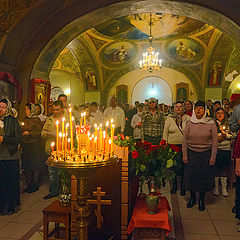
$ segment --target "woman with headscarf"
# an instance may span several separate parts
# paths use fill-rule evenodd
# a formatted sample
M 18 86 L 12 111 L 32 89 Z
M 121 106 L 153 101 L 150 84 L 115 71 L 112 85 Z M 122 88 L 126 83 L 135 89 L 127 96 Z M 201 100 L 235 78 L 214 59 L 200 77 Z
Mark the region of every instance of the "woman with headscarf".
M 23 168 L 25 172 L 27 180 L 27 186 L 24 190 L 24 192 L 32 193 L 39 190 L 39 171 L 41 167 L 41 160 L 42 156 L 41 145 L 41 128 L 42 128 L 40 119 L 36 115 L 36 110 L 35 105 L 31 103 L 27 103 L 25 107 L 25 117 L 22 128 L 23 129 L 22 136 L 22 145 L 23 151 L 22 156 L 23 164 Z
M 181 101 L 177 101 L 174 105 L 174 112 L 172 115 L 168 116 L 165 122 L 163 134 L 163 139 L 165 139 L 167 143 L 176 145 L 180 148 L 182 148 L 183 133 L 187 122 L 188 122 L 190 118 L 189 115 L 185 114 L 184 113 L 183 103 Z M 183 182 L 184 178 L 184 164 L 182 160 L 182 152 L 179 152 L 177 156 L 177 164 L 174 168 L 175 176 L 172 187 L 171 192 L 172 194 L 176 193 L 177 189 L 177 175 L 181 176 L 180 195 L 184 196 L 186 193 Z
M 219 195 L 219 176 L 221 181 L 222 189 L 222 195 L 226 197 L 228 196 L 227 187 L 227 177 L 229 176 L 231 164 L 231 142 L 232 134 L 229 127 L 228 120 L 226 113 L 222 107 L 216 109 L 215 117 L 215 121 L 217 126 L 218 136 L 218 149 L 216 157 L 215 170 L 215 186 L 213 190 L 213 194 L 217 196 Z
M 21 128 L 16 118 L 12 117 L 12 107 L 11 102 L 7 99 L 2 99 L 0 102 L 0 215 L 10 215 L 14 213 L 16 207 L 20 205 L 20 188 L 19 184 L 20 174 L 19 157 L 18 148 L 21 138 Z
M 183 156 L 183 160 L 186 164 L 185 173 L 185 186 L 187 190 L 190 190 L 191 196 L 190 200 L 187 204 L 187 208 L 192 208 L 196 203 L 196 192 L 199 192 L 199 210 L 204 212 L 205 208 L 205 202 L 204 204 L 205 192 L 213 190 L 213 166 L 214 166 L 216 157 L 218 144 L 217 133 L 217 128 L 215 122 L 210 118 L 206 116 L 206 109 L 205 102 L 199 100 L 195 104 L 193 114 L 189 121 L 186 125 L 184 132 L 183 142 L 182 146 Z
M 42 104 L 35 104 L 36 110 L 36 117 L 37 115 L 40 119 L 42 123 L 42 126 L 44 124 L 47 118 L 48 117 L 44 115 L 44 106 L 43 108 Z

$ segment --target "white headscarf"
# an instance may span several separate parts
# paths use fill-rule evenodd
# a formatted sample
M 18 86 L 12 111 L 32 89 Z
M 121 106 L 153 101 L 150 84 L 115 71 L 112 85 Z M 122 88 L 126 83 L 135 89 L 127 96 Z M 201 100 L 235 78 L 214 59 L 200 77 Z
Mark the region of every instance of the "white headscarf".
M 201 123 L 210 124 L 215 123 L 213 119 L 209 117 L 207 117 L 206 109 L 205 107 L 205 112 L 202 118 L 200 119 L 197 118 L 195 112 L 195 105 L 193 108 L 193 112 L 191 117 L 190 120 L 191 122 L 196 123 Z
M 37 116 L 39 117 L 41 121 L 46 121 L 47 118 L 48 117 L 43 114 L 44 112 L 44 108 L 42 104 L 39 104 L 40 106 L 41 113 Z

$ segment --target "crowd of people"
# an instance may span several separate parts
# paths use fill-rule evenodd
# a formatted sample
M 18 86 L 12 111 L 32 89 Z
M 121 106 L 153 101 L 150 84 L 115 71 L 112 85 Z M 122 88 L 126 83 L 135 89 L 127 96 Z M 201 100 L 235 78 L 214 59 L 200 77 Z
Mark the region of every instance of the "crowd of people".
M 172 183 L 171 193 L 175 194 L 177 190 L 177 176 L 180 176 L 180 195 L 184 196 L 190 190 L 190 198 L 187 204 L 187 208 L 192 208 L 197 202 L 195 193 L 199 193 L 198 207 L 200 211 L 205 211 L 205 194 L 209 191 L 218 196 L 221 192 L 223 196 L 228 197 L 227 186 L 231 168 L 235 160 L 236 184 L 236 203 L 233 210 L 236 214 L 236 218 L 240 221 L 240 137 L 238 133 L 240 129 L 240 98 L 231 103 L 228 99 L 214 102 L 210 100 L 205 102 L 200 100 L 193 102 L 189 100 L 176 102 L 171 106 L 159 102 L 153 97 L 142 103 L 136 101 L 135 106 L 131 107 L 126 103 L 119 106 L 116 98 L 112 97 L 108 107 L 100 106 L 95 102 L 73 107 L 74 124 L 78 125 L 81 117 L 81 113 L 85 112 L 87 122 L 90 126 L 90 130 L 94 132 L 94 125 L 113 120 L 115 125 L 115 134 L 122 134 L 133 137 L 137 141 L 147 141 L 155 145 L 159 144 L 162 139 L 183 149 L 177 156 L 177 168 L 173 168 L 176 176 Z M 55 139 L 56 133 L 55 122 L 64 118 L 69 118 L 68 114 L 67 96 L 62 94 L 58 98 L 58 100 L 50 104 L 44 116 L 44 108 L 40 104 L 27 103 L 25 107 L 25 117 L 21 123 L 16 119 L 17 114 L 8 99 L 1 99 L 0 105 L 0 215 L 13 214 L 20 204 L 19 172 L 21 168 L 27 183 L 23 191 L 30 194 L 39 190 L 40 177 L 45 161 L 51 152 L 51 142 Z M 57 168 L 48 167 L 48 173 L 50 181 L 49 193 L 43 199 L 48 199 L 59 195 L 59 180 Z M 221 191 L 219 191 L 219 184 L 221 184 Z

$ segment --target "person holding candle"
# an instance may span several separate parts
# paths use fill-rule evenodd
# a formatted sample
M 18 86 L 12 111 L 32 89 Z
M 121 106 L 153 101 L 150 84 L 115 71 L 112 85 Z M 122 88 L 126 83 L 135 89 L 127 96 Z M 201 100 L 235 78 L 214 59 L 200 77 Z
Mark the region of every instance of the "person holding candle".
M 124 110 L 117 106 L 117 99 L 114 97 L 112 97 L 110 101 L 110 107 L 106 108 L 104 112 L 103 116 L 105 120 L 111 122 L 111 119 L 113 119 L 115 127 L 115 135 L 119 134 L 120 133 L 124 134 L 125 125 L 126 121 L 125 120 L 125 115 Z
M 20 183 L 19 185 L 20 177 L 19 154 L 18 150 L 18 146 L 20 142 L 22 134 L 20 125 L 16 118 L 12 117 L 12 106 L 11 102 L 7 99 L 1 99 L 0 104 L 0 215 L 12 215 L 14 212 L 16 207 L 20 205 Z
M 22 155 L 22 160 L 23 168 L 25 172 L 27 180 L 27 186 L 23 192 L 32 193 L 39 190 L 39 181 L 42 158 L 41 139 L 41 130 L 42 128 L 41 121 L 36 115 L 36 110 L 35 105 L 31 103 L 27 103 L 25 107 L 25 115 L 24 124 L 22 127 L 22 146 L 23 150 Z
M 229 127 L 228 120 L 228 119 L 225 112 L 223 108 L 222 109 L 221 107 L 216 109 L 215 118 L 218 134 L 218 151 L 216 156 L 215 171 L 215 186 L 213 190 L 213 194 L 217 196 L 219 195 L 219 177 L 221 182 L 222 190 L 222 194 L 225 198 L 226 197 L 228 196 L 227 187 L 227 179 L 229 175 L 230 171 L 231 163 L 231 143 L 232 133 Z
M 56 122 L 58 123 L 59 133 L 61 128 L 62 119 L 64 115 L 63 105 L 61 101 L 55 101 L 53 104 L 53 115 L 47 119 L 46 123 L 44 125 L 41 133 L 42 137 L 46 140 L 45 151 L 48 156 L 48 158 L 51 153 L 51 144 L 56 141 L 56 137 L 57 127 Z M 53 197 L 58 196 L 59 190 L 59 185 L 58 168 L 48 166 L 49 178 L 50 181 L 49 192 L 50 193 L 45 196 L 44 195 L 44 199 L 49 199 Z M 56 148 L 57 150 L 57 143 L 55 143 Z

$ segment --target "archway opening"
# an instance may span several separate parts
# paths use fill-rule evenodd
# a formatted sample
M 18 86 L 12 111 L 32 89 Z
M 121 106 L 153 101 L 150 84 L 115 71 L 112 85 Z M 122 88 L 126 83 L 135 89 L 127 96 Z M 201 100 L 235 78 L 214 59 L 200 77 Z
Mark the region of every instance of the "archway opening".
M 170 87 L 167 82 L 160 78 L 161 77 L 156 77 L 152 76 L 154 77 L 147 77 L 138 82 L 135 86 L 132 93 L 132 103 L 134 106 L 134 102 L 137 101 L 144 102 L 151 97 L 155 97 L 158 101 L 160 103 L 164 103 L 169 105 L 172 104 L 172 92 Z

